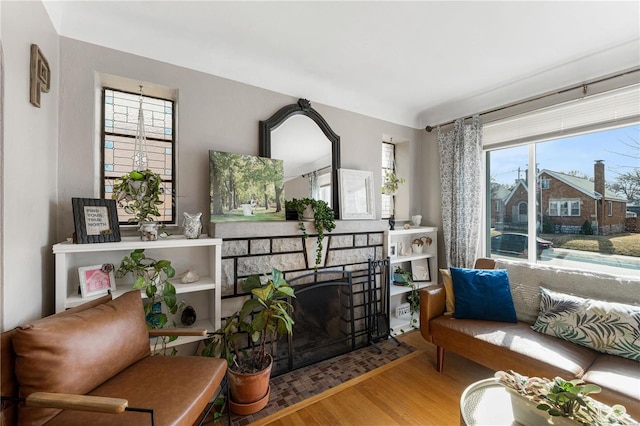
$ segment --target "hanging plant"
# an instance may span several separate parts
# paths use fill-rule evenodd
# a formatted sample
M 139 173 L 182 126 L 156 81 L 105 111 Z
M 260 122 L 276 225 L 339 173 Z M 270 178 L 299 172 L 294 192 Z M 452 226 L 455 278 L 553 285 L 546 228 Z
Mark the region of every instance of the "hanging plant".
M 139 171 L 135 170 L 117 179 L 113 187 L 113 197 L 116 201 L 119 207 L 123 208 L 125 213 L 133 215 L 128 222 L 136 222 L 140 223 L 148 221 L 156 221 L 160 214 L 158 207 L 164 202 L 161 198 L 164 194 L 164 189 L 161 185 L 163 180 L 160 175 L 148 169 Z
M 308 206 L 313 212 L 313 222 L 315 226 L 317 234 L 317 242 L 315 266 L 316 271 L 322 260 L 323 242 L 326 232 L 331 232 L 335 227 L 335 216 L 333 210 L 325 201 L 308 198 L 296 199 L 295 198 L 289 201 L 285 201 L 285 209 L 296 211 L 299 222 L 299 228 L 303 233 L 304 238 L 308 238 L 305 224 L 303 220 L 305 210 Z
M 385 173 L 382 188 L 381 187 L 382 194 L 389 195 L 394 195 L 397 190 L 398 190 L 400 185 L 405 183 L 407 181 L 403 178 L 399 178 L 394 172 L 387 171 Z

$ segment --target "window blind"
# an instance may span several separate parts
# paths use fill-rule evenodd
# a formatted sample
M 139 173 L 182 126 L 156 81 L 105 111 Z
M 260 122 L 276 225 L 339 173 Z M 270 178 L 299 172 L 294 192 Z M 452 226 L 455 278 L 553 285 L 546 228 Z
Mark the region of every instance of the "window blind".
M 490 149 L 548 140 L 575 135 L 584 133 L 629 125 L 640 121 L 640 84 L 635 84 L 625 87 L 581 98 L 484 124 L 483 129 L 483 148 Z

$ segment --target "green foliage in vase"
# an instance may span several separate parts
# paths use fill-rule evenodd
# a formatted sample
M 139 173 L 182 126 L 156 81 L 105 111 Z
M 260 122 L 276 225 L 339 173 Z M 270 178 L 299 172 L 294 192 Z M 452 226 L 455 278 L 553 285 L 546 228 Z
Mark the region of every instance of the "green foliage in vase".
M 384 177 L 383 184 L 381 190 L 382 194 L 393 195 L 398 190 L 400 185 L 405 183 L 407 181 L 403 178 L 399 178 L 394 172 L 386 171 Z
M 274 342 L 280 337 L 286 335 L 292 335 L 294 322 L 291 316 L 294 307 L 288 302 L 287 297 L 295 297 L 294 290 L 286 281 L 281 271 L 274 268 L 270 277 L 263 280 L 257 275 L 252 275 L 241 283 L 244 292 L 250 293 L 253 297 L 245 301 L 240 310 L 231 315 L 226 321 L 225 325 L 213 334 L 210 341 L 202 352 L 202 356 L 219 356 L 227 360 L 230 369 L 242 373 L 255 373 L 267 367 L 274 350 Z M 251 350 L 245 350 L 241 342 L 242 338 L 249 336 Z M 269 342 L 269 351 L 266 350 Z
M 164 194 L 164 189 L 161 185 L 162 179 L 160 175 L 148 169 L 140 171 L 133 171 L 117 179 L 113 186 L 113 197 L 116 201 L 119 207 L 123 208 L 126 213 L 135 216 L 128 221 L 135 222 L 155 221 L 160 215 L 158 206 L 164 204 L 161 198 Z
M 335 215 L 332 208 L 323 200 L 317 200 L 309 198 L 294 199 L 285 202 L 285 209 L 296 211 L 299 221 L 299 228 L 303 233 L 305 239 L 308 236 L 305 224 L 303 220 L 305 209 L 309 206 L 314 213 L 313 221 L 317 234 L 317 243 L 315 267 L 316 270 L 322 261 L 323 241 L 325 236 L 325 232 L 331 232 L 335 227 Z

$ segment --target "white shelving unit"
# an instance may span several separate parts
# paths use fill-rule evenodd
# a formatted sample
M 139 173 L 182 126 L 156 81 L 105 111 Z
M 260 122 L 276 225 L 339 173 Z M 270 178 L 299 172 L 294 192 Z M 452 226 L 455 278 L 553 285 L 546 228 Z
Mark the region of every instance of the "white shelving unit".
M 77 267 L 112 263 L 117 270 L 123 257 L 136 249 L 145 249 L 145 255 L 157 259 L 169 259 L 178 275 L 189 269 L 195 269 L 201 276 L 195 283 L 182 284 L 179 277 L 172 279 L 177 293 L 196 309 L 198 319 L 192 327 L 213 331 L 221 327 L 221 293 L 219 287 L 221 280 L 221 251 L 222 239 L 202 235 L 197 239 L 187 239 L 182 236 L 173 236 L 155 241 L 141 241 L 139 237 L 125 237 L 119 242 L 84 244 L 74 244 L 70 242 L 64 242 L 53 245 L 53 251 L 55 258 L 55 307 L 56 313 L 102 296 L 82 298 L 78 293 L 79 279 Z M 132 277 L 128 276 L 124 279 L 117 279 L 113 298 L 117 297 L 132 289 L 133 281 Z M 167 346 L 175 346 L 197 341 L 203 337 L 182 336 Z M 145 294 L 141 291 L 141 297 L 146 298 Z
M 397 266 L 406 271 L 411 271 L 414 276 L 414 281 L 418 288 L 423 288 L 437 283 L 437 235 L 438 229 L 434 227 L 412 227 L 408 229 L 385 230 L 385 242 L 387 253 L 391 252 L 389 248 L 394 247 L 395 255 L 391 257 L 391 275 Z M 388 315 L 390 319 L 391 334 L 395 336 L 412 329 L 410 315 L 399 317 L 395 316 L 397 306 L 407 301 L 407 296 L 412 287 L 396 285 L 391 283 L 389 291 L 390 302 Z M 431 238 L 432 242 L 430 246 L 423 245 L 422 253 L 413 253 L 411 246 L 411 240 L 425 236 Z M 429 275 L 425 281 L 417 279 L 422 277 L 416 277 L 416 268 L 425 268 Z M 414 317 L 418 322 L 414 325 L 419 328 L 419 314 L 415 312 Z M 425 273 L 422 269 L 421 275 Z

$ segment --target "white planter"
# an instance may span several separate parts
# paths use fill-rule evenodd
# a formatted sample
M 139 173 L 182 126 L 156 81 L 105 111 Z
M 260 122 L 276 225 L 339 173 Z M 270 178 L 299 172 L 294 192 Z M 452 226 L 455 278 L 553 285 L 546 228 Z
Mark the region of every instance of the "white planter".
M 514 420 L 523 426 L 557 425 L 566 426 L 576 426 L 581 424 L 569 418 L 558 416 L 551 416 L 545 411 L 538 409 L 536 403 L 515 392 L 508 388 L 506 388 L 509 392 L 511 399 Z
M 423 245 L 413 244 L 412 245 L 412 250 L 414 254 L 421 254 L 423 251 Z
M 158 230 L 159 224 L 156 222 L 141 222 L 139 230 L 141 234 L 141 241 L 156 241 L 158 238 Z

